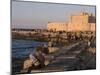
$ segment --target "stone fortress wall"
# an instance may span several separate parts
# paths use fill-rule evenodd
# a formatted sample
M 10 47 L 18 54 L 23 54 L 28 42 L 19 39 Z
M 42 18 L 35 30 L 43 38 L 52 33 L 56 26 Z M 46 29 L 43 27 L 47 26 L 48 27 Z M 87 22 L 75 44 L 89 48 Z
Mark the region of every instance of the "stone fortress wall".
M 48 30 L 59 31 L 66 31 L 67 29 L 67 24 L 66 23 L 56 22 L 49 22 L 48 25 Z
M 47 28 L 49 29 L 47 30 L 61 31 L 95 31 L 96 27 L 95 17 L 91 14 L 90 16 L 88 13 L 82 12 L 78 15 L 73 15 L 70 17 L 70 21 L 68 23 L 54 22 L 49 22 Z

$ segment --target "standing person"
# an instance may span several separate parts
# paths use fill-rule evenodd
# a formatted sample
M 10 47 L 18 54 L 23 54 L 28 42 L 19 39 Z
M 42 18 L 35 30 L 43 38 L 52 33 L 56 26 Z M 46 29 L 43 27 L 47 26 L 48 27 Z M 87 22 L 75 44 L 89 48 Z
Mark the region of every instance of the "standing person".
M 47 55 L 49 52 L 48 47 L 45 43 L 43 46 L 43 53 Z

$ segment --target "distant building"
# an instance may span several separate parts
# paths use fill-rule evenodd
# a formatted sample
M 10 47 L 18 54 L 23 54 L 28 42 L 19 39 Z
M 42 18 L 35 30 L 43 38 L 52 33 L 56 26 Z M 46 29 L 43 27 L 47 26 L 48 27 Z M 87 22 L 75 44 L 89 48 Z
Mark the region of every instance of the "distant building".
M 91 14 L 90 16 L 88 13 L 82 12 L 78 15 L 73 15 L 70 17 L 70 21 L 67 23 L 53 22 L 49 22 L 48 25 L 48 30 L 59 31 L 95 31 L 96 25 L 95 18 L 96 17 Z
M 49 22 L 48 25 L 48 30 L 59 31 L 66 31 L 67 30 L 67 26 L 66 23 L 56 22 Z

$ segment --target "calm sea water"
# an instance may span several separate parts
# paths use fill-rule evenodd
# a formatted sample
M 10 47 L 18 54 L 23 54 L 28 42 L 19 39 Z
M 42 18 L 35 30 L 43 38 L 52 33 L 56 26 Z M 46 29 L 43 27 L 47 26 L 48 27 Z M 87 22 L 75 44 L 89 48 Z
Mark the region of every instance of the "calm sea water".
M 34 52 L 34 51 L 37 45 L 38 46 L 39 46 L 43 44 L 47 44 L 47 42 L 38 42 L 31 40 L 21 40 L 13 39 L 12 42 L 12 57 L 14 58 L 21 59 L 25 57 L 30 56 L 28 55 L 32 52 Z
M 12 42 L 12 71 L 13 73 L 17 72 L 21 72 L 19 71 L 21 70 L 23 66 L 22 62 L 23 64 L 23 59 L 25 59 L 25 58 L 30 56 L 28 55 L 32 52 L 34 52 L 36 47 L 39 46 L 43 44 L 47 44 L 47 42 L 38 42 L 31 40 L 23 40 L 13 39 Z

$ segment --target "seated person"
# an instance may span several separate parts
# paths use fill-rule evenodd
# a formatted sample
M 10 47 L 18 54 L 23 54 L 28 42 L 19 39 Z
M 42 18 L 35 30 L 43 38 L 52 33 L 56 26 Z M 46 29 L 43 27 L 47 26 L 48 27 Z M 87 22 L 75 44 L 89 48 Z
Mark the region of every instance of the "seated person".
M 40 47 L 37 47 L 35 52 L 30 54 L 29 57 L 31 59 L 32 59 L 34 66 L 42 66 L 40 67 L 44 66 L 45 56 L 45 55 L 42 51 L 42 47 L 38 46 Z

